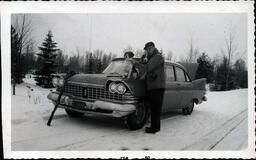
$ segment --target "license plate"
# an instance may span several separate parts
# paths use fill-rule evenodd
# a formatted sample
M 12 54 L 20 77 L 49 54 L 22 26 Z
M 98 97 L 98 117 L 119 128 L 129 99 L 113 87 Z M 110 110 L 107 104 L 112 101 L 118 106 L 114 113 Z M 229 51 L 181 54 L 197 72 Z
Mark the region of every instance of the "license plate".
M 90 107 L 85 104 L 87 103 L 78 101 L 73 101 L 72 103 L 72 107 L 78 109 L 90 109 Z

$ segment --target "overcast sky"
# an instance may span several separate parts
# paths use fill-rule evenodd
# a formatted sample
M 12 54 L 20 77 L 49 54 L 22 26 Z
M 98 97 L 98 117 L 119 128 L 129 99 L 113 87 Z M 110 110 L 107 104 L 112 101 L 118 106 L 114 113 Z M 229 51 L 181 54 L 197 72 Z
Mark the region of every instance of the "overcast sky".
M 237 45 L 238 51 L 242 52 L 247 51 L 247 14 L 221 13 L 213 14 L 205 13 L 176 13 L 160 14 L 153 13 L 151 14 L 28 14 L 28 18 L 31 19 L 33 30 L 33 39 L 40 45 L 49 29 L 54 35 L 53 40 L 57 42 L 59 48 L 65 51 L 65 53 L 70 55 L 76 53 L 76 48 L 89 50 L 90 28 L 90 22 L 92 27 L 91 38 L 91 46 L 92 50 L 101 49 L 107 52 L 112 52 L 121 55 L 123 49 L 130 45 L 135 49 L 143 49 L 145 43 L 149 41 L 153 41 L 158 49 L 162 49 L 164 53 L 166 53 L 171 50 L 177 59 L 188 52 L 191 37 L 193 40 L 194 46 L 198 48 L 200 52 L 205 52 L 211 57 L 220 52 L 221 48 L 225 48 L 225 39 L 230 31 L 230 26 L 233 25 L 233 31 L 235 34 L 235 42 Z M 14 15 L 12 18 L 12 23 L 14 23 L 16 18 L 21 16 Z

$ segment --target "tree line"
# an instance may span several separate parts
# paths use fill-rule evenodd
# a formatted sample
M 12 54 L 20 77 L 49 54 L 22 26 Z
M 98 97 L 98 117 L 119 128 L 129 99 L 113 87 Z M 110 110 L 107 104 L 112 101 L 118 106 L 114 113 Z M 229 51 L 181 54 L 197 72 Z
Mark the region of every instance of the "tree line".
M 92 51 L 77 49 L 75 55 L 68 56 L 64 51 L 58 48 L 58 44 L 53 39 L 53 34 L 50 30 L 46 35 L 44 40 L 38 47 L 39 52 L 37 54 L 35 49 L 36 45 L 31 38 L 31 25 L 24 15 L 22 21 L 18 26 L 11 26 L 11 73 L 13 88 L 15 88 L 15 84 L 20 84 L 26 73 L 33 72 L 36 74 L 36 80 L 38 85 L 48 87 L 52 87 L 51 80 L 51 73 L 67 73 L 70 71 L 74 71 L 77 73 L 101 73 L 117 55 L 113 53 L 107 53 L 99 49 Z M 180 62 L 198 63 L 199 65 L 196 75 L 196 78 L 206 78 L 208 83 L 210 83 L 212 90 L 229 90 L 239 88 L 244 88 L 248 87 L 247 81 L 248 74 L 246 64 L 243 58 L 238 58 L 232 63 L 234 56 L 237 52 L 235 43 L 234 42 L 234 36 L 231 31 L 226 40 L 226 46 L 221 50 L 222 56 L 211 59 L 206 52 L 200 53 L 199 49 L 194 46 L 192 39 L 190 42 L 190 47 L 185 57 L 179 59 Z M 136 57 L 140 57 L 143 53 L 142 49 L 133 50 L 132 46 L 128 45 L 122 52 L 133 51 Z M 162 49 L 160 49 L 165 59 L 175 61 L 173 52 L 164 53 Z M 13 91 L 15 95 L 15 89 Z
M 19 35 L 16 31 L 12 25 L 11 30 L 11 44 L 12 42 L 11 51 L 11 61 L 12 67 L 11 71 L 12 79 L 13 83 L 18 84 L 22 83 L 22 79 L 24 78 L 26 73 L 33 72 L 36 76 L 35 80 L 36 80 L 38 85 L 46 87 L 52 87 L 51 79 L 52 80 L 51 73 L 67 73 L 71 71 L 75 71 L 77 73 L 101 73 L 116 56 L 116 54 L 111 53 L 107 53 L 102 50 L 98 49 L 91 52 L 86 50 L 81 52 L 77 47 L 77 54 L 69 56 L 57 47 L 57 43 L 53 41 L 53 35 L 51 31 L 48 31 L 44 40 L 38 48 L 39 53 L 35 53 L 35 48 L 33 43 L 27 44 L 23 52 L 19 52 L 19 43 L 18 39 Z

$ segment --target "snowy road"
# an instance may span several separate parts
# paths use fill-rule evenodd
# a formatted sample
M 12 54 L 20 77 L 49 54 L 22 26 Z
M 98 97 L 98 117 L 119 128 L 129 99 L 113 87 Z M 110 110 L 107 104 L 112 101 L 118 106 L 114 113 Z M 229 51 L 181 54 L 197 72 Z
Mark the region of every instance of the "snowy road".
M 63 109 L 58 109 L 52 122 L 52 126 L 48 127 L 46 124 L 53 106 L 46 98 L 50 89 L 35 88 L 35 95 L 29 100 L 27 96 L 25 84 L 17 87 L 17 95 L 12 96 L 12 117 L 11 144 L 12 150 L 105 150 L 239 150 L 247 148 L 248 133 L 247 132 L 247 96 L 247 89 L 243 89 L 224 92 L 207 92 L 208 101 L 196 106 L 192 115 L 188 116 L 183 116 L 180 111 L 176 111 L 163 115 L 161 123 L 162 124 L 161 131 L 156 134 L 144 134 L 144 128 L 136 131 L 129 131 L 123 123 L 122 119 L 118 119 L 100 116 L 87 115 L 82 118 L 71 118 L 66 115 Z M 39 97 L 39 100 L 36 102 L 34 97 Z

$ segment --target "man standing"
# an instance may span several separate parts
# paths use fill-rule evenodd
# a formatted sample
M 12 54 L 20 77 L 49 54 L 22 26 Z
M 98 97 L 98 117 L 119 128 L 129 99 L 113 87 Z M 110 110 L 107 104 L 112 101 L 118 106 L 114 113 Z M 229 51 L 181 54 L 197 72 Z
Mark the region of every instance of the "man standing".
M 143 55 L 142 58 L 142 62 L 144 62 L 146 67 L 146 74 L 145 81 L 146 79 L 147 100 L 150 106 L 151 112 L 151 126 L 146 128 L 146 133 L 155 133 L 159 131 L 160 131 L 160 118 L 165 87 L 165 82 L 164 63 L 164 59 L 163 57 L 155 47 L 155 45 L 153 42 L 149 42 L 145 44 L 144 50 L 145 50 L 147 54 Z

